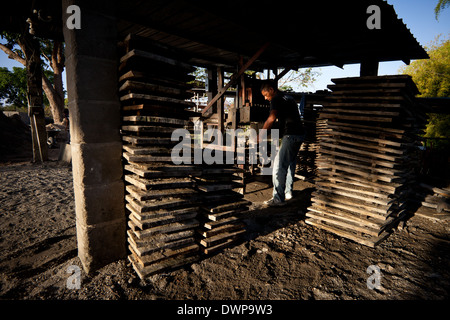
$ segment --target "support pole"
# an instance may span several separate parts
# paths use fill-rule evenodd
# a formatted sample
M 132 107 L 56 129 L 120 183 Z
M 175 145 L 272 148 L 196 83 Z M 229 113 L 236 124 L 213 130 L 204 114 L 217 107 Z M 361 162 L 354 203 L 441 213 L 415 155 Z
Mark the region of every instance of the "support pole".
M 275 77 L 274 81 L 277 82 L 290 71 L 293 69 L 287 68 L 285 69 Z
M 378 71 L 379 63 L 378 61 L 372 59 L 368 59 L 361 62 L 360 69 L 360 75 L 361 77 L 368 76 L 376 76 L 378 75 Z
M 225 99 L 223 96 L 218 99 L 217 100 L 217 107 L 218 125 L 218 129 L 221 134 L 221 135 L 223 139 L 224 127 L 224 105 Z M 220 91 L 223 89 L 224 85 L 224 72 L 222 68 L 218 66 L 217 70 L 218 80 L 218 90 Z

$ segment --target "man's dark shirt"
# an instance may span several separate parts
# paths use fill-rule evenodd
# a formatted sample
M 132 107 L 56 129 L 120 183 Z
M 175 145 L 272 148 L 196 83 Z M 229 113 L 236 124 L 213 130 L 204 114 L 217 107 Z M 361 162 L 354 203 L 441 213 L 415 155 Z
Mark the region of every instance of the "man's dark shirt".
M 273 97 L 270 103 L 270 111 L 275 110 L 277 111 L 277 117 L 279 122 L 280 134 L 280 138 L 284 135 L 300 135 L 304 134 L 303 124 L 302 123 L 297 103 L 292 97 L 280 91 L 275 97 Z

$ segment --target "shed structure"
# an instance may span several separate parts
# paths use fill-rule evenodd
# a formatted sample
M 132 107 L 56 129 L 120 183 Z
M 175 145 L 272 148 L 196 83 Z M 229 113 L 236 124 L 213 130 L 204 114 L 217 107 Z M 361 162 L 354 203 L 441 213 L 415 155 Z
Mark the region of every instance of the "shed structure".
M 228 87 L 242 87 L 241 76 L 246 69 L 258 71 L 274 70 L 279 78 L 288 70 L 306 67 L 333 66 L 341 67 L 347 64 L 361 63 L 361 76 L 377 76 L 378 62 L 400 60 L 408 63 L 413 59 L 428 58 L 427 54 L 396 14 L 394 8 L 383 0 L 323 1 L 280 2 L 269 0 L 229 1 L 218 3 L 210 1 L 165 0 L 139 1 L 135 0 L 95 1 L 80 0 L 34 1 L 10 2 L 11 9 L 1 12 L 0 29 L 15 32 L 28 32 L 30 18 L 36 36 L 65 41 L 68 98 L 70 111 L 72 160 L 76 211 L 78 254 L 86 271 L 90 272 L 108 263 L 127 256 L 127 224 L 125 190 L 123 155 L 123 143 L 121 133 L 123 119 L 119 88 L 119 67 L 122 59 L 118 46 L 129 34 L 139 36 L 150 43 L 174 50 L 180 58 L 180 63 L 175 59 L 174 66 L 184 64 L 208 68 L 210 78 L 208 111 L 217 115 L 219 128 L 223 128 L 223 95 Z M 234 73 L 227 85 L 223 80 L 223 71 Z M 78 10 L 81 21 L 78 29 L 72 22 Z M 246 96 L 237 96 L 237 106 L 242 106 Z M 182 119 L 181 112 L 173 118 Z M 149 54 L 164 56 L 154 51 Z M 280 69 L 287 70 L 278 74 Z

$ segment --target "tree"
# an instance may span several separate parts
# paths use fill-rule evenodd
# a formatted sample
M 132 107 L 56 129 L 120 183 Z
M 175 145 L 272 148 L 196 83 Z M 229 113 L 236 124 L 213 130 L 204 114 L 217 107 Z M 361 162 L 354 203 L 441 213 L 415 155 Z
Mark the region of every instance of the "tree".
M 400 70 L 404 73 L 411 75 L 413 80 L 421 93 L 419 97 L 450 97 L 450 39 L 445 40 L 440 43 L 438 38 L 426 49 L 430 59 L 420 60 L 415 61 Z M 424 137 L 429 138 L 446 139 L 450 139 L 450 115 L 446 114 L 429 114 L 429 118 Z M 450 147 L 450 141 L 437 140 L 437 144 L 446 147 Z
M 438 3 L 435 8 L 435 17 L 437 21 L 438 19 L 438 17 L 442 10 L 449 6 L 450 4 L 450 0 L 439 0 Z
M 27 108 L 27 89 L 26 70 L 25 68 L 13 67 L 12 72 L 5 67 L 0 67 L 0 99 L 4 100 L 8 104 L 14 105 L 19 108 Z
M 10 70 L 5 67 L 0 67 L 0 100 L 4 100 L 4 102 L 12 106 L 19 108 L 27 108 L 27 73 L 26 68 L 14 67 Z M 49 71 L 44 70 L 45 75 L 51 83 L 53 80 L 53 73 Z M 49 103 L 44 95 L 44 104 L 48 105 Z
M 49 104 L 52 115 L 55 123 L 62 123 L 64 116 L 64 94 L 62 78 L 62 73 L 65 67 L 64 54 L 64 47 L 62 42 L 49 40 L 40 40 L 41 49 L 41 53 L 43 64 L 42 83 L 42 87 Z M 0 34 L 2 38 L 7 40 L 5 44 L 0 44 L 0 49 L 6 53 L 10 59 L 13 59 L 25 66 L 26 62 L 24 54 L 25 49 L 24 44 L 19 34 L 13 34 L 4 32 Z
M 403 73 L 411 75 L 419 90 L 421 92 L 420 97 L 450 97 L 450 39 L 447 39 L 439 43 L 439 37 L 426 48 L 426 49 L 430 59 L 426 59 L 413 61 L 410 65 L 402 68 L 401 70 Z
M 320 75 L 320 72 L 316 71 L 311 68 L 307 68 L 300 70 L 293 70 L 289 71 L 286 75 L 279 80 L 279 88 L 284 91 L 294 91 L 293 86 L 297 86 L 305 88 L 310 84 L 316 81 L 318 76 Z

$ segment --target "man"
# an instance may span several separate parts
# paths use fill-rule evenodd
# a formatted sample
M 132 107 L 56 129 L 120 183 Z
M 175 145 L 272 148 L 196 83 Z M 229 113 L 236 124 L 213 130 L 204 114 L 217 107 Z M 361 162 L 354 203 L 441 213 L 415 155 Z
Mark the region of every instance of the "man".
M 261 92 L 265 99 L 270 102 L 270 113 L 262 129 L 270 130 L 278 118 L 281 140 L 281 144 L 278 152 L 274 160 L 272 176 L 273 186 L 273 198 L 264 203 L 270 206 L 284 206 L 287 200 L 291 199 L 296 165 L 296 158 L 305 135 L 297 103 L 292 97 L 279 90 L 273 81 L 267 80 L 261 85 Z M 258 142 L 262 142 L 264 138 L 263 135 L 259 135 Z

